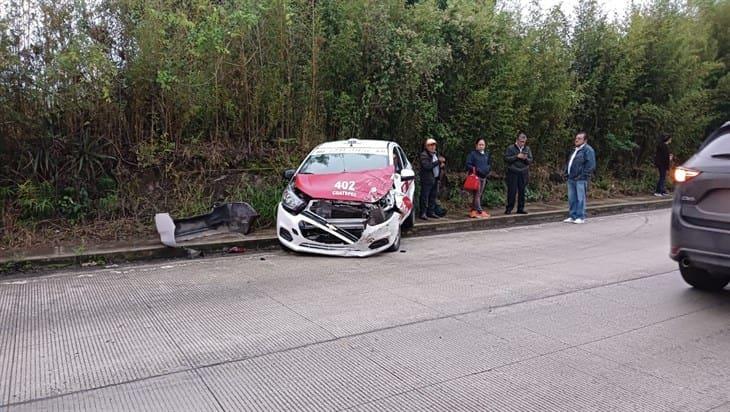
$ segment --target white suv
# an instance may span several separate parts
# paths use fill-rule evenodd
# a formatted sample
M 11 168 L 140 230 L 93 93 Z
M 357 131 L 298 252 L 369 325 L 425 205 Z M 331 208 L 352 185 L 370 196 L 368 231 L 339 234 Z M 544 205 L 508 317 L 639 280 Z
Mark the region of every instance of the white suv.
M 415 217 L 413 201 L 415 173 L 402 148 L 394 142 L 387 141 L 350 139 L 346 141 L 327 142 L 315 147 L 298 169 L 284 171 L 284 177 L 289 181 L 277 210 L 277 235 L 283 247 L 294 251 L 339 256 L 365 257 L 386 250 L 392 251 L 399 250 L 402 228 L 413 226 Z

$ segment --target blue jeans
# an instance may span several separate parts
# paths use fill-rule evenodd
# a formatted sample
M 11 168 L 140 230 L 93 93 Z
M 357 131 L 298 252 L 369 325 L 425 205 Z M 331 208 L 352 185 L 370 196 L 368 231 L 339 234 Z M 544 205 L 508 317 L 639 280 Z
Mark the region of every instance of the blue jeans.
M 576 180 L 568 179 L 568 188 L 569 214 L 570 218 L 575 219 L 586 219 L 586 198 L 587 180 Z

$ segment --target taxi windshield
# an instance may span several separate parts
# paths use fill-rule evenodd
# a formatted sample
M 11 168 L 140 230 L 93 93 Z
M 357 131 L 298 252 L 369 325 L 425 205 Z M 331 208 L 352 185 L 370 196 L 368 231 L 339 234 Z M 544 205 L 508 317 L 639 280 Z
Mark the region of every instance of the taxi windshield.
M 352 172 L 381 169 L 388 166 L 388 156 L 381 154 L 359 153 L 323 153 L 310 155 L 305 161 L 299 172 L 303 174 L 326 174 Z

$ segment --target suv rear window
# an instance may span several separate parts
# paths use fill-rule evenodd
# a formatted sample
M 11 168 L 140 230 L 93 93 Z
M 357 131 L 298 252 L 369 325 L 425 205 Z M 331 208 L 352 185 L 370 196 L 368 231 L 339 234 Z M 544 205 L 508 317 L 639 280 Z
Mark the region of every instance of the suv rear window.
M 313 174 L 325 174 L 349 172 L 358 172 L 368 170 L 382 169 L 389 165 L 389 160 L 387 155 L 363 153 L 328 153 L 312 155 L 308 157 L 298 173 Z
M 730 159 L 730 134 L 726 134 L 715 138 L 710 142 L 702 149 L 702 153 L 704 156 L 726 158 Z

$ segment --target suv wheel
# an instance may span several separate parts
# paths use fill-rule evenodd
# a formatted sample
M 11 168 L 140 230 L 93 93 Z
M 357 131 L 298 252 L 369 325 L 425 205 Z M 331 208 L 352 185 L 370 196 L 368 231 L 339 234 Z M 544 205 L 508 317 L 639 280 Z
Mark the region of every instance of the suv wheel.
M 723 277 L 718 277 L 714 276 L 705 270 L 691 266 L 685 266 L 680 263 L 679 267 L 682 276 L 686 283 L 698 289 L 710 291 L 718 291 L 723 289 L 730 281 L 730 279 Z

